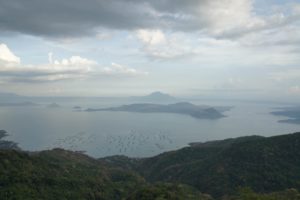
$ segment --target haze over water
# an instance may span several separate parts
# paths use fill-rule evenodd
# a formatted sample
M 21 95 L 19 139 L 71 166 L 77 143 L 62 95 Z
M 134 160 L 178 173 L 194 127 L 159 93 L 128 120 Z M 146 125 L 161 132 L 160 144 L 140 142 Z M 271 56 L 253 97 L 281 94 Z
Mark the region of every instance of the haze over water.
M 198 119 L 184 115 L 164 113 L 146 113 L 112 112 L 107 111 L 95 112 L 78 112 L 73 109 L 73 105 L 79 105 L 83 108 L 94 107 L 106 107 L 110 105 L 122 105 L 122 102 L 98 102 L 85 103 L 79 102 L 72 102 L 71 104 L 61 103 L 59 108 L 48 108 L 44 105 L 31 107 L 1 107 L 0 114 L 0 127 L 8 132 L 10 135 L 8 139 L 18 142 L 22 149 L 32 151 L 50 149 L 58 147 L 73 150 L 84 151 L 91 156 L 98 157 L 120 154 L 135 157 L 142 157 L 155 155 L 163 152 L 180 148 L 185 146 L 192 142 L 201 142 L 250 135 L 271 136 L 299 131 L 300 125 L 284 123 L 279 123 L 276 121 L 287 118 L 272 115 L 269 113 L 276 108 L 284 105 L 237 102 L 224 102 L 216 101 L 206 102 L 202 101 L 192 102 L 198 105 L 223 106 L 234 106 L 231 110 L 224 112 L 227 117 L 215 120 Z

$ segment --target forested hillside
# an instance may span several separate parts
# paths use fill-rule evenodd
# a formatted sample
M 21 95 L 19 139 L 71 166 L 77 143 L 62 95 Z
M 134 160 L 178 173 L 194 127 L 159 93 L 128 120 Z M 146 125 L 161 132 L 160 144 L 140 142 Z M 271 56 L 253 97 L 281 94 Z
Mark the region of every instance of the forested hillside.
M 37 152 L 26 152 L 16 149 L 8 149 L 0 150 L 0 199 L 99 199 L 104 200 L 109 199 L 148 200 L 154 199 L 203 200 L 221 199 L 226 200 L 258 199 L 263 200 L 295 200 L 300 199 L 299 191 L 300 187 L 300 133 L 286 135 L 266 138 L 255 136 L 202 143 L 195 143 L 191 146 L 176 151 L 168 152 L 151 158 L 135 159 L 122 156 L 117 156 L 98 159 L 92 158 L 80 152 L 75 152 L 59 149 Z

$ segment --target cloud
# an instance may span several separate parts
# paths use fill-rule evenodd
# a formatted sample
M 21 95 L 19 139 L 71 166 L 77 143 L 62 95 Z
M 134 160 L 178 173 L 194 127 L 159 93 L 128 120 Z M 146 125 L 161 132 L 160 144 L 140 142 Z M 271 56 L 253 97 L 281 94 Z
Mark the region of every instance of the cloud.
M 108 31 L 101 31 L 96 34 L 96 38 L 100 40 L 109 40 L 113 38 L 114 35 L 115 34 Z
M 148 30 L 142 29 L 137 31 L 137 37 L 144 43 L 148 45 L 154 45 L 165 44 L 166 42 L 165 34 L 160 30 Z
M 110 75 L 112 74 L 119 75 L 148 75 L 148 72 L 138 71 L 137 70 L 133 68 L 129 68 L 129 67 L 114 63 L 112 63 L 111 66 L 107 67 L 105 67 L 99 71 L 102 73 Z
M 55 66 L 84 66 L 88 67 L 94 65 L 95 65 L 98 63 L 95 61 L 80 57 L 81 56 L 73 56 L 68 59 L 62 59 L 61 61 L 55 60 L 53 63 L 49 63 L 52 64 L 54 63 Z M 88 70 L 91 68 L 87 68 Z
M 148 57 L 152 59 L 174 59 L 184 57 L 184 56 L 193 54 L 193 49 L 189 43 L 188 45 L 188 40 L 182 34 L 176 33 L 165 33 L 160 30 L 154 30 L 142 29 L 137 31 L 136 32 L 136 36 L 141 43 L 142 44 L 142 48 L 141 49 L 147 56 Z
M 84 65 L 80 59 L 87 60 L 77 56 L 74 62 L 74 56 L 69 59 L 64 59 L 61 61 L 55 61 L 55 63 L 51 63 L 39 65 L 24 65 L 21 63 L 2 62 L 0 68 L 0 77 L 5 78 L 3 79 L 7 81 L 22 82 L 39 82 L 56 81 L 70 79 L 81 79 L 86 77 L 91 70 L 92 65 Z M 76 60 L 79 59 L 79 61 Z
M 146 72 L 139 71 L 133 68 L 126 67 L 118 64 L 112 64 L 111 67 L 103 67 L 95 61 L 85 58 L 78 56 L 73 56 L 59 60 L 53 58 L 53 54 L 51 51 L 48 55 L 49 63 L 45 64 L 35 65 L 23 65 L 20 60 L 20 58 L 16 57 L 5 44 L 0 44 L 0 73 L 1 81 L 12 82 L 46 82 L 66 80 L 84 80 L 93 77 L 101 75 L 113 76 L 116 75 L 139 75 L 146 74 Z
M 256 15 L 253 9 L 253 0 L 226 0 L 228 1 L 220 0 L 215 0 L 213 1 L 207 1 L 205 6 L 201 7 L 200 12 L 198 16 L 204 18 L 207 24 L 208 30 L 212 35 L 220 36 L 222 37 L 235 35 L 244 32 L 263 27 L 265 25 L 265 21 L 260 17 Z
M 46 0 L 42 1 L 36 0 L 30 0 L 26 1 L 20 0 L 14 0 L 10 1 L 0 0 L 0 20 L 1 18 L 0 29 L 2 32 L 9 31 L 33 35 L 51 37 L 77 37 L 85 35 L 94 35 L 98 33 L 98 29 L 102 27 L 112 29 L 133 29 L 137 27 L 150 26 L 154 26 L 155 16 L 150 12 L 148 7 L 143 1 L 119 0 L 112 1 L 98 0 L 88 0 L 84 1 L 78 0 L 69 1 L 53 0 Z
M 3 61 L 1 62 L 11 63 L 19 64 L 20 62 L 20 58 L 13 54 L 7 46 L 8 45 L 2 44 L 0 44 L 0 62 Z
M 116 0 L 112 1 L 100 0 L 88 0 L 84 1 L 78 0 L 69 1 L 53 0 L 46 0 L 42 1 L 36 0 L 0 0 L 0 33 L 11 32 L 48 37 L 79 37 L 89 35 L 97 35 L 102 38 L 101 29 L 128 30 L 134 30 L 145 29 L 179 31 L 189 32 L 192 31 L 199 31 L 217 37 L 235 37 L 246 34 L 253 31 L 268 29 L 289 24 L 294 22 L 300 19 L 299 4 L 294 4 L 288 7 L 288 12 L 275 11 L 271 13 L 258 14 L 255 9 L 253 0 L 177 0 Z

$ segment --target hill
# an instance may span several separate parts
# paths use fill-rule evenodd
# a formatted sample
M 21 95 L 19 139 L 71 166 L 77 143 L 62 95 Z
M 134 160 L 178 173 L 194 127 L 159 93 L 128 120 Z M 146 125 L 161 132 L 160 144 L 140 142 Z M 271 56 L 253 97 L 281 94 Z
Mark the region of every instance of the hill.
M 138 186 L 144 184 L 144 179 L 132 172 L 112 168 L 108 169 L 98 164 L 96 160 L 82 154 L 58 149 L 50 151 L 44 151 L 31 154 L 10 150 L 0 151 L 0 172 L 0 193 L 1 199 L 108 199 L 120 199 L 129 195 L 129 192 L 134 190 Z
M 108 200 L 143 200 L 158 199 L 162 200 L 166 199 L 187 200 L 211 200 L 211 196 L 202 194 L 195 188 L 183 184 L 169 183 L 150 184 L 145 181 L 144 178 L 132 171 L 114 167 L 108 167 L 96 159 L 90 157 L 79 152 L 74 152 L 61 149 L 55 149 L 47 151 L 35 152 L 25 152 L 18 150 L 6 149 L 0 151 L 0 200 L 45 199 L 43 200 L 71 199 Z
M 123 169 L 126 167 L 139 173 L 149 182 L 165 181 L 166 182 L 178 182 L 194 186 L 202 192 L 210 194 L 218 198 L 225 195 L 237 193 L 239 187 L 247 187 L 251 188 L 256 192 L 265 193 L 292 188 L 300 189 L 300 133 L 270 137 L 268 138 L 255 136 L 224 140 L 197 144 L 178 150 L 164 153 L 160 155 L 139 160 L 132 160 L 130 165 L 123 165 Z M 104 159 L 112 166 L 122 166 L 122 163 L 129 163 L 124 158 L 118 159 L 111 157 Z
M 215 199 L 230 200 L 300 200 L 300 176 L 300 133 L 269 137 L 252 136 L 201 143 L 194 143 L 189 147 L 174 151 L 165 153 L 149 158 L 129 158 L 125 156 L 115 156 L 99 159 L 92 158 L 79 152 L 75 152 L 59 149 L 36 152 L 26 152 L 14 149 L 9 149 L 0 150 L 0 194 L 1 200 L 20 199 L 74 199 L 125 200 L 211 200 Z M 2 137 L 7 134 L 2 130 Z

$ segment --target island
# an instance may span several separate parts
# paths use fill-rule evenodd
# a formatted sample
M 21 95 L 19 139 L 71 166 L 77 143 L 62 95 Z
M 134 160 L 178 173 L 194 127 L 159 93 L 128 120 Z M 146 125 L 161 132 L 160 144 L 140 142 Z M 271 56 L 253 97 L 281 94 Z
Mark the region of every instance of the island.
M 90 112 L 101 111 L 124 111 L 129 112 L 150 113 L 172 113 L 188 115 L 199 119 L 218 119 L 226 116 L 222 114 L 222 113 L 215 108 L 214 107 L 206 106 L 199 106 L 186 102 L 179 102 L 179 103 L 163 105 L 164 104 L 162 104 L 141 103 L 137 104 L 123 105 L 119 107 L 102 108 L 98 109 L 89 108 L 84 111 Z
M 74 106 L 73 109 L 76 110 L 81 110 L 81 106 Z
M 277 108 L 280 110 L 278 111 L 271 112 L 271 114 L 279 116 L 282 116 L 289 117 L 289 119 L 285 119 L 277 121 L 280 123 L 285 123 L 300 124 L 300 107 L 285 107 L 281 108 Z
M 52 103 L 48 105 L 47 104 L 47 108 L 60 108 L 60 105 L 56 103 Z

